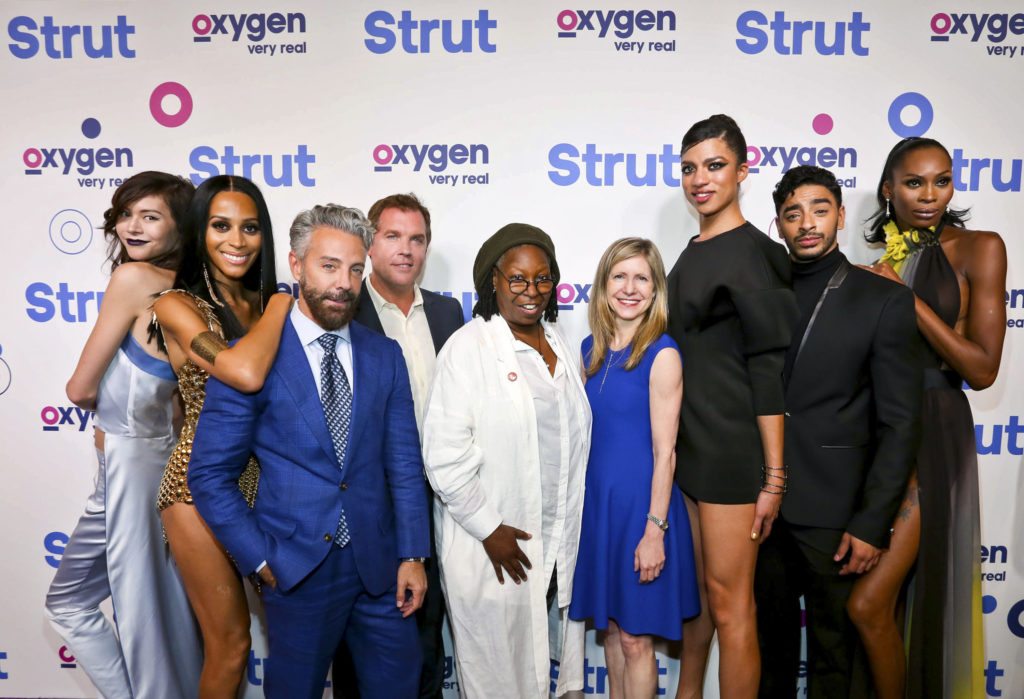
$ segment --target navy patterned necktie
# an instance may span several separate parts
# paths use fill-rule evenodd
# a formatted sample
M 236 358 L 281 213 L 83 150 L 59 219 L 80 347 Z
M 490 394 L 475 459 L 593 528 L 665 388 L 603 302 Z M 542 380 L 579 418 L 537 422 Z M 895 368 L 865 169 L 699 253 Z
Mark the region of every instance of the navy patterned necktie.
M 349 382 L 336 352 L 338 336 L 328 333 L 320 336 L 317 340 L 324 350 L 324 354 L 321 364 L 321 400 L 332 441 L 339 464 L 344 467 L 352 413 L 353 396 Z M 343 547 L 349 543 L 350 537 L 344 510 L 341 511 L 334 540 L 339 547 Z

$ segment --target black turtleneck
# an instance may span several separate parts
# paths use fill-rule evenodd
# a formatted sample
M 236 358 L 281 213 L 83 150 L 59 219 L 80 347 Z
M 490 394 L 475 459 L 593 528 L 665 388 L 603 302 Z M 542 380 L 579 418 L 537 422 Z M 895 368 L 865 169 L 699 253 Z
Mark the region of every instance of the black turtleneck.
M 800 314 L 799 320 L 792 337 L 792 342 L 786 356 L 784 368 L 784 377 L 787 384 L 796 355 L 810 318 L 819 299 L 834 271 L 845 257 L 837 246 L 834 250 L 816 259 L 806 262 L 793 261 L 791 266 L 793 288 Z

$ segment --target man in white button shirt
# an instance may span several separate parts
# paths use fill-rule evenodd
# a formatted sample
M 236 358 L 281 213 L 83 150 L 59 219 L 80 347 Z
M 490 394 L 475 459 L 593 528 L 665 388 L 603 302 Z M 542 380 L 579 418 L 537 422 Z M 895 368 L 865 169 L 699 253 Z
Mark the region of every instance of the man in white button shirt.
M 464 324 L 463 308 L 455 299 L 421 289 L 418 284 L 423 271 L 431 238 L 430 212 L 412 193 L 390 195 L 373 203 L 367 215 L 376 230 L 368 255 L 372 262 L 372 271 L 366 282 L 355 317 L 356 322 L 399 342 L 409 373 L 416 415 L 416 428 L 421 427 L 427 394 L 434 370 L 435 357 L 449 337 Z M 420 692 L 421 699 L 441 699 L 444 676 L 444 652 L 441 634 L 444 609 L 431 521 L 431 557 L 427 562 L 428 592 L 417 616 L 423 659 Z M 343 644 L 336 655 L 333 674 L 334 697 L 353 699 L 359 696 L 356 679 L 347 647 Z M 434 494 L 425 481 L 425 496 L 430 504 Z

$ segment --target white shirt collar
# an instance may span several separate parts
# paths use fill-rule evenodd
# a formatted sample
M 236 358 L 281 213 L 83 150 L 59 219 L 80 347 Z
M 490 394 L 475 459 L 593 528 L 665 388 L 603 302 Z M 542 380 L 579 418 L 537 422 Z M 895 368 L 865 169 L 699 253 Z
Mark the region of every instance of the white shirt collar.
M 296 302 L 291 309 L 290 318 L 302 345 L 306 346 L 317 341 L 320 336 L 328 332 L 351 344 L 350 326 L 347 324 L 338 330 L 328 331 L 322 328 L 300 310 L 298 302 Z
M 397 305 L 385 300 L 381 294 L 377 291 L 372 282 L 372 273 L 366 277 L 364 285 L 373 303 L 375 309 L 379 316 L 384 307 L 387 306 L 398 309 Z M 423 299 L 419 284 L 414 284 L 414 300 L 411 308 L 423 305 Z

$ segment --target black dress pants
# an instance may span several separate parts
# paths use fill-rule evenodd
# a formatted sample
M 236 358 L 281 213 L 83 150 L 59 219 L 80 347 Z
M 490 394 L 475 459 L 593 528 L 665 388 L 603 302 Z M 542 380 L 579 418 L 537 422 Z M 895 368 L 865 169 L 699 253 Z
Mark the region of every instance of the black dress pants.
M 838 575 L 841 565 L 832 559 L 842 537 L 843 531 L 792 526 L 780 518 L 776 521 L 771 534 L 760 547 L 755 576 L 755 594 L 762 668 L 759 695 L 762 699 L 791 699 L 795 696 L 800 664 L 800 596 L 805 600 L 807 640 L 807 696 L 811 699 L 840 699 L 859 696 L 868 685 L 865 658 L 859 648 L 859 637 L 846 612 L 846 604 L 858 575 Z

